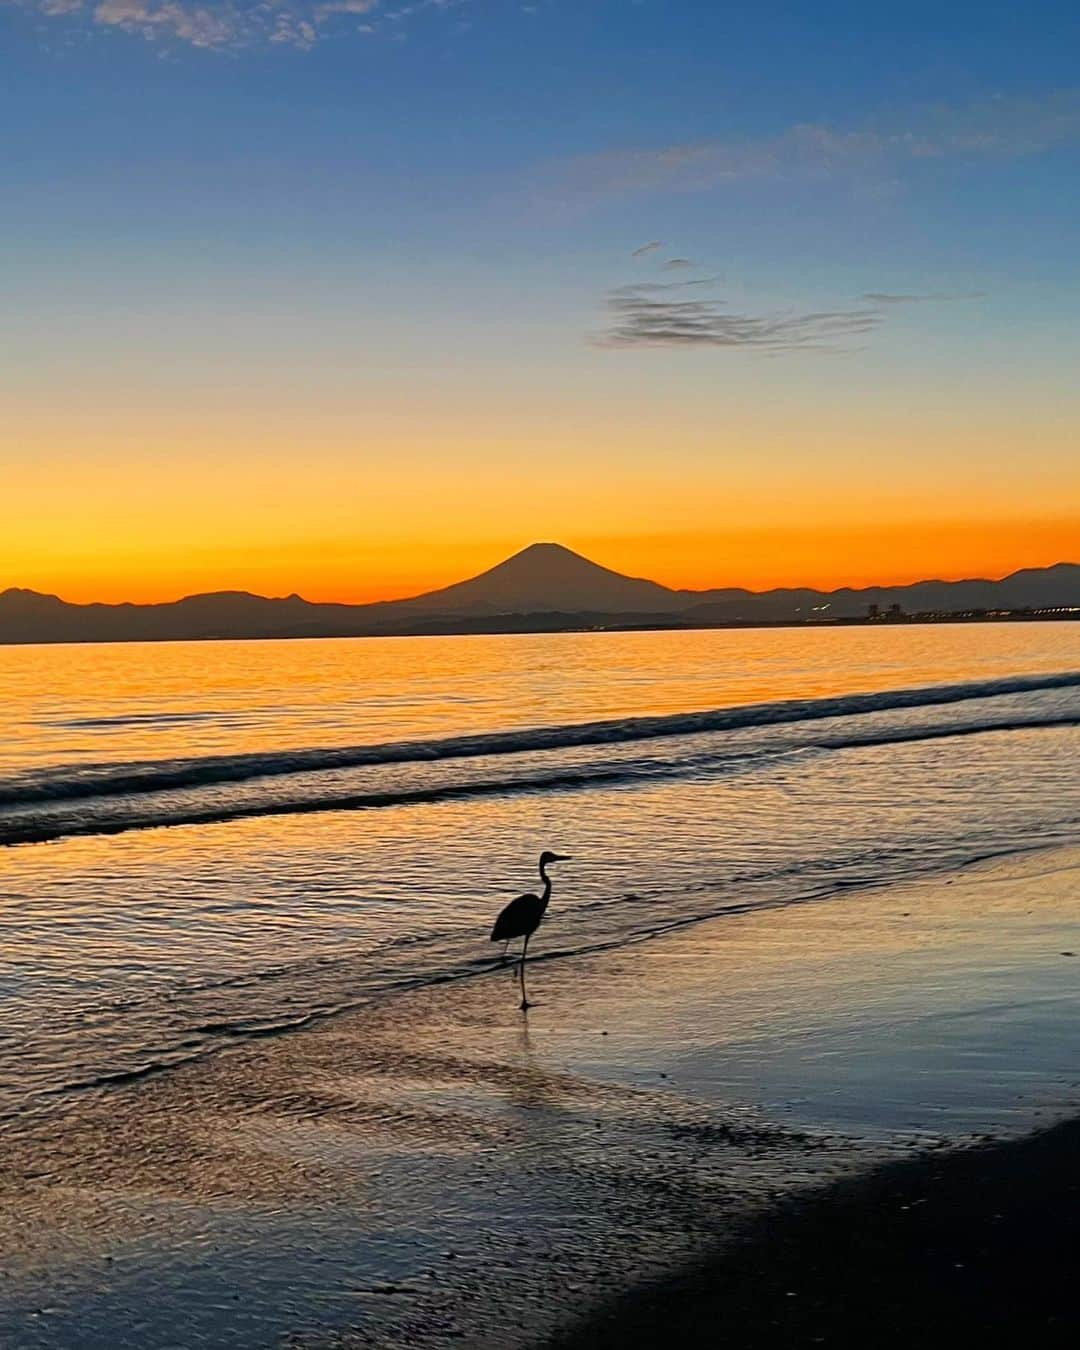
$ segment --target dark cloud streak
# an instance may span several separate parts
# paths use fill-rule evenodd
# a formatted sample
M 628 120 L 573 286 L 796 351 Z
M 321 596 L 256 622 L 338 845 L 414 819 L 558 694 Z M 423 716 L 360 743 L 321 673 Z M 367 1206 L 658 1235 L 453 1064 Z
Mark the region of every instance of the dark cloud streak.
M 890 306 L 909 304 L 968 302 L 985 298 L 985 292 L 971 291 L 973 292 L 941 293 L 900 293 L 868 292 L 859 297 L 862 302 L 875 305 Z
M 607 294 L 609 327 L 593 340 L 595 345 L 612 348 L 645 347 L 708 347 L 744 349 L 773 353 L 837 349 L 838 342 L 875 331 L 882 323 L 882 314 L 871 308 L 843 309 L 757 315 L 733 312 L 722 299 L 675 299 L 658 295 L 659 286 L 624 286 Z
M 606 293 L 607 328 L 591 339 L 593 345 L 611 348 L 646 347 L 709 347 L 752 350 L 769 355 L 805 351 L 845 351 L 847 339 L 868 335 L 881 327 L 891 312 L 901 306 L 970 301 L 983 298 L 984 292 L 865 292 L 846 306 L 822 310 L 755 314 L 733 311 L 725 298 L 688 296 L 687 290 L 718 285 L 720 277 L 712 276 L 687 280 L 639 282 L 615 288 Z

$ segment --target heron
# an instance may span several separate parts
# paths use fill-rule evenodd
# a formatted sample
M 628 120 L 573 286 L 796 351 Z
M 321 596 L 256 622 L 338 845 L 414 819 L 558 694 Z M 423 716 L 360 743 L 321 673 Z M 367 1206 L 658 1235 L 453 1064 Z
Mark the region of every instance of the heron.
M 524 894 L 511 901 L 498 915 L 491 933 L 491 942 L 502 941 L 508 945 L 510 941 L 518 937 L 524 938 L 519 968 L 519 975 L 522 995 L 521 1010 L 526 1011 L 530 1005 L 527 999 L 525 983 L 525 964 L 529 939 L 542 921 L 551 897 L 552 881 L 545 869 L 552 864 L 569 859 L 568 855 L 560 855 L 546 850 L 539 858 L 539 874 L 544 886 L 542 895 Z

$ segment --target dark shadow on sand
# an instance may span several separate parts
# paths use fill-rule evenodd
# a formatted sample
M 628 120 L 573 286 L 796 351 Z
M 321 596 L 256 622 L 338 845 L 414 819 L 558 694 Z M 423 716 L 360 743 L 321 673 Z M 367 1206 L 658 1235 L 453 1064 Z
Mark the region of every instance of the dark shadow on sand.
M 743 1239 L 660 1284 L 639 1289 L 595 1313 L 574 1332 L 549 1343 L 553 1350 L 632 1350 L 636 1347 L 715 1347 L 719 1350 L 788 1350 L 809 1346 L 880 1348 L 1054 1347 L 1080 1344 L 1080 1119 L 1020 1140 L 927 1154 L 839 1184 L 763 1216 Z

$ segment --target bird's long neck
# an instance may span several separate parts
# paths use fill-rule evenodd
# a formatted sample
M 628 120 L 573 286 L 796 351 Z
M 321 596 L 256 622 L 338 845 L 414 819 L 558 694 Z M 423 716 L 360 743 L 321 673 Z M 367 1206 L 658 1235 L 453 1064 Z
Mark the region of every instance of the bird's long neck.
M 544 888 L 540 898 L 542 907 L 546 909 L 551 897 L 552 881 L 546 872 L 545 865 L 541 862 L 539 870 L 540 876 L 544 884 Z

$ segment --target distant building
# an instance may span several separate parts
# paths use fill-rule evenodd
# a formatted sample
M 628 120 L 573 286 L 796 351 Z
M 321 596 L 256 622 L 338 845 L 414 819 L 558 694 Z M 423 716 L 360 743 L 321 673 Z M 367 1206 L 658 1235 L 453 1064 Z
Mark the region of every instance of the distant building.
M 868 605 L 868 612 L 867 616 L 869 621 L 875 621 L 879 619 L 880 615 L 879 605 L 876 603 L 872 603 Z

